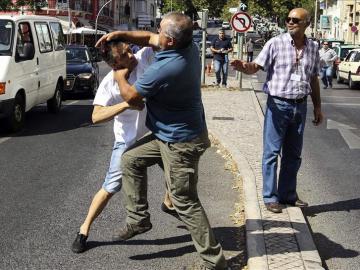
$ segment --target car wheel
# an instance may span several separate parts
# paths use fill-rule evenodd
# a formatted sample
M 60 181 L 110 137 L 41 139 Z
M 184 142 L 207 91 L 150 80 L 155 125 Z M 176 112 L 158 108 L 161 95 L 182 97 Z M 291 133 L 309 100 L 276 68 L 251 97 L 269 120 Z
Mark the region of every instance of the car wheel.
M 336 79 L 337 83 L 339 83 L 343 82 L 343 80 L 340 76 L 339 70 L 337 70 L 336 73 Z
M 47 102 L 47 108 L 50 113 L 58 113 L 60 110 L 62 102 L 62 88 L 60 83 L 58 82 L 56 86 L 54 96 L 50 99 Z
M 354 89 L 355 87 L 356 86 L 351 77 L 351 74 L 349 74 L 348 83 L 349 89 Z
M 91 96 L 93 99 L 96 95 L 98 87 L 99 86 L 98 79 L 95 79 L 93 85 L 93 86 L 91 90 Z
M 19 94 L 17 94 L 15 98 L 14 105 L 11 113 L 7 120 L 8 125 L 11 131 L 15 132 L 21 130 L 23 127 L 25 119 L 25 101 L 23 95 Z

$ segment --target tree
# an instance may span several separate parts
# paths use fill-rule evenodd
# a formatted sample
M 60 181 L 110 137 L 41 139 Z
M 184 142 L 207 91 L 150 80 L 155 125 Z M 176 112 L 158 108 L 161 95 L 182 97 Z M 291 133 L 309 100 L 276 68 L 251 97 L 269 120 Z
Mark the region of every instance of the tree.
M 6 11 L 12 9 L 13 5 L 11 0 L 0 0 L 0 10 L 2 11 Z

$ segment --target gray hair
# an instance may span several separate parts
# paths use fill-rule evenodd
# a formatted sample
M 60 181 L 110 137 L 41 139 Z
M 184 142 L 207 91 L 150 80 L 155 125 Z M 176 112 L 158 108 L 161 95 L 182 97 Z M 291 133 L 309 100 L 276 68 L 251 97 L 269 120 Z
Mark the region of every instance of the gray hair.
M 164 18 L 162 19 L 167 21 L 166 25 L 162 29 L 166 35 L 176 40 L 176 48 L 180 49 L 186 47 L 192 42 L 193 26 L 192 21 L 190 17 L 184 14 L 177 12 L 171 12 L 162 17 Z

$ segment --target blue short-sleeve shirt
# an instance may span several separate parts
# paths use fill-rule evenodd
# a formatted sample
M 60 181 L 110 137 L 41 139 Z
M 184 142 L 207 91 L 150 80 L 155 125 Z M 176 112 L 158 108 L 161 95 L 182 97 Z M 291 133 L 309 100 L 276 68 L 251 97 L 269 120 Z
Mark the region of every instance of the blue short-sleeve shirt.
M 155 61 L 135 83 L 135 87 L 139 94 L 146 98 L 146 104 L 148 112 L 146 122 L 147 127 L 152 131 L 155 136 L 164 141 L 169 142 L 184 142 L 192 140 L 200 134 L 206 127 L 204 112 L 201 96 L 201 89 L 200 76 L 201 70 L 199 54 L 197 46 L 193 43 L 184 49 L 172 50 L 167 50 L 159 52 L 155 55 Z

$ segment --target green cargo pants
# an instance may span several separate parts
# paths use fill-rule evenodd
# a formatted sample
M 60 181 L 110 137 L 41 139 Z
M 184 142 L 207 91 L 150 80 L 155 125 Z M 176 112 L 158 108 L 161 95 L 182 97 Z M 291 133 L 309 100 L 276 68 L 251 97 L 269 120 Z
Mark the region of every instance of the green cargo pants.
M 166 180 L 172 202 L 181 219 L 187 227 L 190 233 L 196 249 L 204 261 L 204 265 L 212 269 L 225 269 L 226 263 L 221 246 L 216 240 L 205 212 L 198 197 L 197 189 L 198 175 L 198 166 L 200 157 L 210 145 L 207 130 L 201 135 L 189 142 L 175 143 L 170 143 L 159 140 L 152 134 L 146 136 L 140 140 L 126 151 L 124 153 L 122 157 L 122 168 L 123 174 L 122 179 L 125 202 L 125 206 L 127 211 L 127 223 L 136 225 L 149 224 L 150 220 L 150 216 L 148 212 L 147 191 L 147 168 L 162 161 Z

